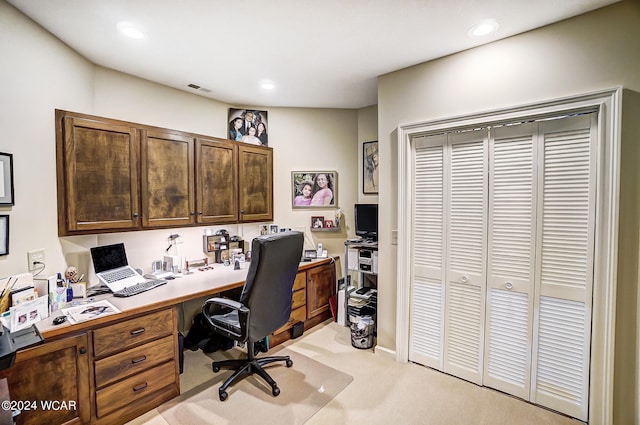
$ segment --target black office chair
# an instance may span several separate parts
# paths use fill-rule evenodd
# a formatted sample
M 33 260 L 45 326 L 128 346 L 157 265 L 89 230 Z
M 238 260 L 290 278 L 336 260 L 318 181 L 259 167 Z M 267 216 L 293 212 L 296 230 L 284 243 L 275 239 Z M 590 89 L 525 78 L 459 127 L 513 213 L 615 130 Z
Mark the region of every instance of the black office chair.
M 251 262 L 239 302 L 223 298 L 212 298 L 206 301 L 202 308 L 203 315 L 214 331 L 234 340 L 246 343 L 248 358 L 244 359 L 212 362 L 212 370 L 217 373 L 222 368 L 236 370 L 219 388 L 220 401 L 225 401 L 228 396 L 227 389 L 231 384 L 255 373 L 262 377 L 271 387 L 273 396 L 278 396 L 280 392 L 277 384 L 262 366 L 275 362 L 283 361 L 290 368 L 293 363 L 288 356 L 276 356 L 256 358 L 256 344 L 285 324 L 289 319 L 291 311 L 293 284 L 301 260 L 304 237 L 302 232 L 286 232 L 256 237 L 252 242 L 251 255 Z

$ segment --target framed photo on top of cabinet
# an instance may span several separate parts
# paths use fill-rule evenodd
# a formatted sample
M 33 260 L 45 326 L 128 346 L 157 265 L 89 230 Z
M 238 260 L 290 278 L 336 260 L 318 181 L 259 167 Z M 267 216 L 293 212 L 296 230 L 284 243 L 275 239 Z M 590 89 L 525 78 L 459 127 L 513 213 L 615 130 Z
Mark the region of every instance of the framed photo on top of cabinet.
M 0 153 L 0 206 L 9 206 L 14 205 L 14 195 L 13 172 L 13 155 L 8 153 Z
M 264 146 L 268 146 L 268 126 L 267 111 L 229 108 L 228 121 L 228 138 L 235 141 Z
M 363 143 L 363 194 L 378 194 L 378 141 L 372 141 Z
M 292 206 L 294 209 L 299 208 L 335 208 L 337 205 L 338 183 L 338 174 L 334 171 L 292 171 Z

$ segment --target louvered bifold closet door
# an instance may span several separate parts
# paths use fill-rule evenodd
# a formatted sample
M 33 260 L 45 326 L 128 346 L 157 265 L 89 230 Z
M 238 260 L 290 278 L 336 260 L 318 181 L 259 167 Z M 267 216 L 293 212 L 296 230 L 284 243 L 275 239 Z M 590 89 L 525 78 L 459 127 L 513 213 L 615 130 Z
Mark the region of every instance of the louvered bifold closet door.
M 593 268 L 596 171 L 595 114 L 543 122 L 538 126 L 541 140 L 539 144 L 538 217 L 536 311 L 534 336 L 531 401 L 586 421 L 588 417 L 591 311 Z
M 413 232 L 411 297 L 410 320 L 411 325 L 409 351 L 409 360 L 442 370 L 443 344 L 444 282 L 444 242 L 445 238 L 444 217 L 444 148 L 446 141 L 445 134 L 414 139 L 415 156 L 414 163 L 412 221 Z
M 484 385 L 494 388 L 525 399 L 529 400 L 533 313 L 536 223 L 535 219 L 536 207 L 535 201 L 536 163 L 534 144 L 534 124 L 522 124 L 505 127 L 492 128 L 489 144 L 489 201 L 488 236 L 487 300 L 485 348 Z
M 482 384 L 482 379 L 486 270 L 487 153 L 487 131 L 478 130 L 459 133 L 449 134 L 449 154 L 445 161 L 448 165 L 449 177 L 445 187 L 449 197 L 447 202 L 448 210 L 445 215 L 447 219 L 445 313 L 444 371 L 475 383 Z

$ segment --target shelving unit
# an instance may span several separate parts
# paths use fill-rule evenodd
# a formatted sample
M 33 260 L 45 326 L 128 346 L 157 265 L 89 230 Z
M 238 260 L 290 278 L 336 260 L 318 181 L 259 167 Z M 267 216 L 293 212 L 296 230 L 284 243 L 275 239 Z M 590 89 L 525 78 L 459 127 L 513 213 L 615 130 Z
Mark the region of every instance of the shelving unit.
M 340 299 L 344 314 L 344 325 L 349 326 L 350 322 L 349 318 L 350 314 L 360 316 L 375 316 L 377 311 L 377 284 L 378 262 L 378 246 L 377 242 L 362 240 L 355 241 L 349 240 L 345 242 L 345 265 L 343 273 L 344 288 L 338 287 L 338 291 L 344 290 L 344 296 L 342 300 Z

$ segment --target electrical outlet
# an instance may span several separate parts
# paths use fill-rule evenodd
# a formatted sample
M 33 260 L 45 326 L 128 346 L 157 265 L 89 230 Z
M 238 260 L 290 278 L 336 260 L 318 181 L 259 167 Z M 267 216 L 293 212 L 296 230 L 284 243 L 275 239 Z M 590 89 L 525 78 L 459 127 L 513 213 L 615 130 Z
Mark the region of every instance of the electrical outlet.
M 45 249 L 40 249 L 38 250 L 30 251 L 27 253 L 28 257 L 28 270 L 31 271 L 43 266 L 45 262 Z M 41 264 L 35 264 L 38 263 L 43 263 Z

